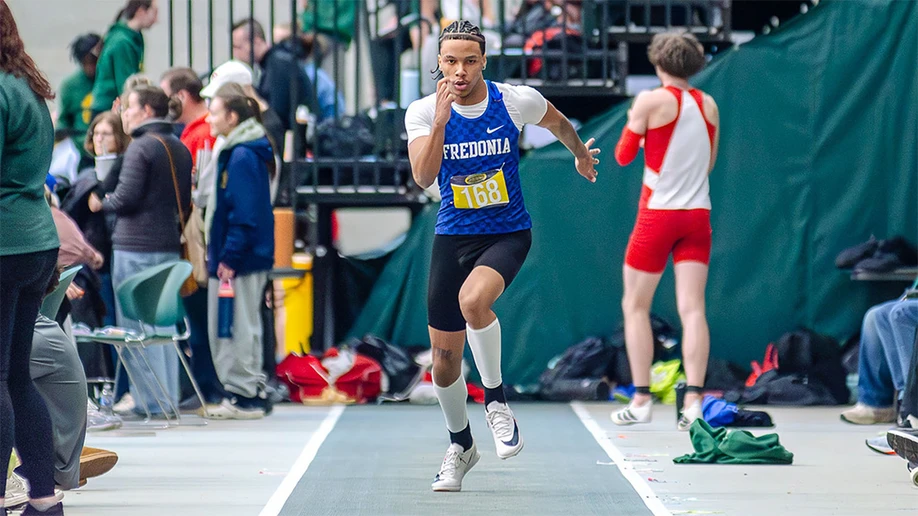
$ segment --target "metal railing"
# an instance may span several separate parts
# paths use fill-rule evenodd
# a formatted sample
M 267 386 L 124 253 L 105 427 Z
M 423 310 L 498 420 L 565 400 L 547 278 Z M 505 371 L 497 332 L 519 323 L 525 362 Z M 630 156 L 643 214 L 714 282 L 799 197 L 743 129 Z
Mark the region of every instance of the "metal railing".
M 267 42 L 275 44 L 273 27 L 278 23 L 289 24 L 293 39 L 302 34 L 311 42 L 311 53 L 300 56 L 304 63 L 332 59 L 325 67 L 314 66 L 310 80 L 313 100 L 319 98 L 322 86 L 343 93 L 346 109 L 341 109 L 335 93 L 333 114 L 351 113 L 343 122 L 319 123 L 320 116 L 297 117 L 295 113 L 282 113 L 297 130 L 293 143 L 293 160 L 287 164 L 287 189 L 295 208 L 298 198 L 305 204 L 329 196 L 342 203 L 349 197 L 354 204 L 379 202 L 362 196 L 378 194 L 392 196 L 391 202 L 423 202 L 411 180 L 404 131 L 404 110 L 409 102 L 433 91 L 435 81 L 429 72 L 436 67 L 437 37 L 443 24 L 458 16 L 481 25 L 489 42 L 486 78 L 536 87 L 547 96 L 624 96 L 629 67 L 629 51 L 633 45 L 646 45 L 655 34 L 674 29 L 688 30 L 703 42 L 730 41 L 731 0 L 308 0 L 307 4 L 313 19 L 353 20 L 351 42 L 311 27 L 301 34 L 297 23 L 304 15 L 300 0 L 167 0 L 169 65 L 188 65 L 204 76 L 232 55 L 232 27 L 235 21 L 253 18 L 264 24 Z M 292 98 L 298 98 L 296 75 L 291 72 Z M 320 56 L 320 42 L 326 45 Z

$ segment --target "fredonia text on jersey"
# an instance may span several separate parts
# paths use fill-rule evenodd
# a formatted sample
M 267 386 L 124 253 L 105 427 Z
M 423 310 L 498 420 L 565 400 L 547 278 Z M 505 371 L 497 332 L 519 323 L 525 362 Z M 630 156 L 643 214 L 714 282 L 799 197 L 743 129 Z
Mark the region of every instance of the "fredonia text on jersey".
M 509 138 L 495 139 L 449 144 L 444 145 L 443 159 L 465 159 L 488 156 L 503 154 L 509 154 L 511 151 Z

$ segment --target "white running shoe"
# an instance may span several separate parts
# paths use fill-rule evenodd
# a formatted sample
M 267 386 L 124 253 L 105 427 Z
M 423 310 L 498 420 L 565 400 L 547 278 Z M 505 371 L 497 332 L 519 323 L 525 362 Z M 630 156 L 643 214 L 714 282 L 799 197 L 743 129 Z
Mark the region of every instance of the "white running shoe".
M 486 407 L 486 419 L 493 436 L 498 457 L 502 459 L 507 459 L 517 455 L 522 450 L 524 443 L 519 431 L 517 423 L 512 412 L 507 404 L 493 401 Z
M 3 505 L 0 509 L 0 514 L 3 514 L 3 508 L 9 508 L 15 507 L 26 504 L 29 500 L 29 496 L 30 486 L 28 480 L 14 471 L 8 478 L 6 482 L 6 494 Z M 55 487 L 53 495 L 58 503 L 65 497 L 61 489 Z
M 651 422 L 652 416 L 652 401 L 649 401 L 637 407 L 633 402 L 623 409 L 611 413 L 610 417 L 613 423 L 620 426 L 627 426 L 642 423 L 647 423 Z
M 126 392 L 122 397 L 121 400 L 113 405 L 112 409 L 115 414 L 122 415 L 128 415 L 132 414 L 136 406 L 136 404 L 130 392 Z
M 477 449 L 477 445 L 474 442 L 469 450 L 465 451 L 461 445 L 454 443 L 450 445 L 443 460 L 440 470 L 431 486 L 433 491 L 438 492 L 457 492 L 461 491 L 462 481 L 465 475 L 480 459 L 480 454 Z
M 677 429 L 680 431 L 688 431 L 696 419 L 702 418 L 703 415 L 702 404 L 701 400 L 699 400 L 684 409 L 677 423 Z

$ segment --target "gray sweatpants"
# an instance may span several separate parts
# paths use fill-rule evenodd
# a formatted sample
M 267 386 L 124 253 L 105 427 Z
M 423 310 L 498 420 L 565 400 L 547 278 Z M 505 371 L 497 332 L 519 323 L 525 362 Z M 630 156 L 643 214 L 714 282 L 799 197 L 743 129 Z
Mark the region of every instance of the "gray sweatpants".
M 229 392 L 248 398 L 255 398 L 258 394 L 258 389 L 265 383 L 265 376 L 263 372 L 263 330 L 260 307 L 264 300 L 264 290 L 267 280 L 267 271 L 237 276 L 234 280 L 234 309 L 232 339 L 218 339 L 218 306 L 219 280 L 210 277 L 208 287 L 208 329 L 212 356 L 217 375 L 224 388 Z
M 80 458 L 86 435 L 87 399 L 87 383 L 83 368 L 75 345 L 56 322 L 39 315 L 34 328 L 30 364 L 30 376 L 48 408 L 52 424 L 54 455 L 54 482 L 64 489 L 78 488 L 80 475 Z

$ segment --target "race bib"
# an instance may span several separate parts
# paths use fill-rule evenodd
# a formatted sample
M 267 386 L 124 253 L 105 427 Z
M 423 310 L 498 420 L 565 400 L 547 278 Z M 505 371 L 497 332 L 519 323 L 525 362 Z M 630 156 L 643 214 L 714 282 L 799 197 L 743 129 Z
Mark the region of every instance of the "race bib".
M 450 181 L 454 199 L 454 206 L 458 209 L 480 209 L 490 207 L 503 206 L 509 204 L 509 197 L 502 168 L 496 170 L 463 176 L 453 176 Z

